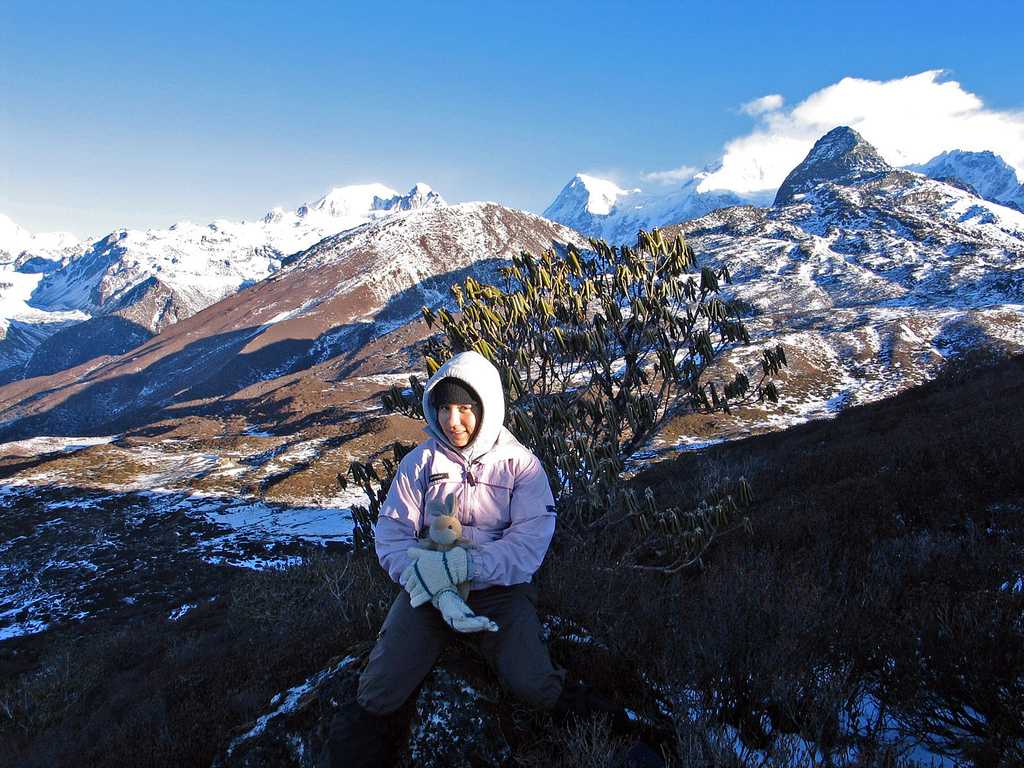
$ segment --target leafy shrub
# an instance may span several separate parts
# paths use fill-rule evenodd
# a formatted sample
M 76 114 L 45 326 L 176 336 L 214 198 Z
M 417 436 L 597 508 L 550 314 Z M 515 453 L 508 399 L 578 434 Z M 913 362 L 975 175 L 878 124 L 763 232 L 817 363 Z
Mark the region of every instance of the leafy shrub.
M 346 474 L 337 473 L 337 482 L 342 489 L 347 489 L 350 478 L 367 494 L 368 506 L 354 505 L 351 511 L 354 525 L 353 532 L 353 545 L 357 551 L 370 549 L 374 540 L 373 527 L 379 516 L 380 508 L 384 501 L 402 458 L 416 446 L 394 442 L 391 447 L 392 457 L 382 459 L 379 471 L 372 459 L 364 462 L 354 461 L 349 464 Z
M 643 537 L 655 532 L 662 542 L 647 553 L 660 553 L 672 569 L 697 559 L 717 534 L 749 500 L 750 488 L 742 481 L 691 510 L 656 513 L 651 495 L 624 483 L 626 464 L 672 415 L 695 409 L 724 411 L 757 400 L 778 400 L 772 377 L 787 363 L 782 346 L 764 350 L 756 383 L 742 371 L 726 382 L 709 381 L 705 374 L 727 347 L 751 342 L 740 314 L 746 310 L 722 291 L 730 279 L 728 269 L 698 268 L 694 251 L 679 235 L 669 242 L 656 230 L 639 233 L 636 247 L 614 247 L 592 239 L 592 251 L 549 251 L 538 257 L 525 252 L 500 269 L 503 286 L 483 284 L 471 277 L 451 288 L 460 312 L 422 310 L 426 322 L 442 331 L 426 341 L 425 359 L 429 376 L 452 354 L 472 348 L 490 360 L 499 370 L 506 395 L 508 427 L 539 457 L 551 480 L 559 511 L 561 533 L 581 537 L 584 531 L 633 519 Z M 407 392 L 394 386 L 384 399 L 388 408 L 421 418 L 423 384 L 414 376 Z M 359 477 L 378 479 L 363 465 L 354 468 Z M 367 488 L 372 504 L 383 492 Z

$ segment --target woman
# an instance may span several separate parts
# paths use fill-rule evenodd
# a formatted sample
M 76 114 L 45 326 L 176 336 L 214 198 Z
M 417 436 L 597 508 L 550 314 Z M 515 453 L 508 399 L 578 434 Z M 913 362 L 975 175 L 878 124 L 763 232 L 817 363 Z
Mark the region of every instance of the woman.
M 455 355 L 428 380 L 422 400 L 428 438 L 403 458 L 375 526 L 376 551 L 382 567 L 405 588 L 392 605 L 359 682 L 357 700 L 333 720 L 327 749 L 332 765 L 383 766 L 391 763 L 396 745 L 387 743 L 388 716 L 397 711 L 429 672 L 454 628 L 475 635 L 479 649 L 507 691 L 537 708 L 579 710 L 579 688 L 565 685 L 565 671 L 554 666 L 543 641 L 532 577 L 543 561 L 555 528 L 555 510 L 551 488 L 540 461 L 504 427 L 505 403 L 498 370 L 483 356 L 471 350 Z M 418 536 L 431 524 L 425 513 L 429 502 L 440 502 L 455 493 L 464 537 L 472 544 L 442 553 L 417 548 Z M 464 582 L 469 582 L 468 608 L 452 593 Z M 496 632 L 487 631 L 490 620 L 499 626 Z

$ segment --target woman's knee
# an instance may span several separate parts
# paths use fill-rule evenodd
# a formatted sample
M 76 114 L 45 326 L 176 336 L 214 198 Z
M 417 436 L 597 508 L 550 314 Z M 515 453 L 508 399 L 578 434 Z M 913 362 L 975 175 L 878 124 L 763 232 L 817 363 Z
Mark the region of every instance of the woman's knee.
M 386 715 L 398 710 L 421 682 L 433 665 L 445 641 L 445 629 L 443 623 L 430 613 L 435 611 L 430 605 L 414 609 L 408 605 L 408 599 L 403 595 L 399 596 L 386 619 L 359 680 L 357 700 L 364 709 L 375 715 Z

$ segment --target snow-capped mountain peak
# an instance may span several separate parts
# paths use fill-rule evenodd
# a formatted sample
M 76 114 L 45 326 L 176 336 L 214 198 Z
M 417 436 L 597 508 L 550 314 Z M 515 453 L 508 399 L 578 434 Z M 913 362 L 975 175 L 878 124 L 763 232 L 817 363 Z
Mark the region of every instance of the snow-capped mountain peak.
M 626 190 L 619 187 L 610 181 L 579 173 L 574 180 L 579 182 L 587 192 L 587 199 L 586 210 L 590 213 L 598 215 L 605 215 L 609 213 L 619 199 L 625 196 L 639 193 L 641 189 L 634 189 Z
M 422 182 L 403 195 L 382 184 L 353 185 L 333 188 L 324 196 L 293 211 L 278 206 L 256 221 L 233 221 L 221 218 L 202 225 L 184 219 L 169 227 L 143 230 L 120 229 L 82 247 L 74 256 L 54 263 L 37 259 L 22 267 L 22 271 L 43 272 L 17 309 L 22 314 L 29 310 L 34 314 L 78 312 L 84 318 L 115 314 L 152 334 L 279 270 L 285 259 L 332 235 L 414 209 L 444 204 L 443 198 Z M 5 361 L 0 340 L 0 369 Z M 30 349 L 21 351 L 22 358 L 33 353 Z
M 743 197 L 726 190 L 707 191 L 701 188 L 710 173 L 709 168 L 687 180 L 679 187 L 660 193 L 648 193 L 636 188 L 624 189 L 610 181 L 578 173 L 562 190 L 543 215 L 547 218 L 571 227 L 589 236 L 599 237 L 613 243 L 625 243 L 635 239 L 640 228 L 650 229 L 676 223 L 705 214 L 719 208 L 745 204 L 767 204 L 767 199 Z
M 298 216 L 305 217 L 313 213 L 325 214 L 337 218 L 348 217 L 369 211 L 374 209 L 374 203 L 377 198 L 390 198 L 396 196 L 397 192 L 382 184 L 374 183 L 362 185 L 353 185 L 332 188 L 326 195 L 314 202 L 301 206 L 297 211 Z
M 409 192 L 403 195 L 382 184 L 353 185 L 333 188 L 328 194 L 316 201 L 299 207 L 295 214 L 301 218 L 314 217 L 328 217 L 336 219 L 350 220 L 356 218 L 366 219 L 375 212 L 392 212 L 402 210 L 411 210 L 430 205 L 445 205 L 443 198 L 428 185 L 419 181 Z M 279 221 L 287 215 L 281 208 L 275 208 L 264 217 L 265 222 Z
M 942 153 L 924 164 L 907 166 L 908 170 L 919 172 L 933 179 L 940 180 L 955 180 L 966 184 L 981 197 L 988 200 L 1006 204 L 1024 211 L 1024 185 L 1020 181 L 1016 171 L 999 156 L 990 151 L 973 152 L 955 149 Z
M 858 132 L 846 126 L 840 126 L 828 132 L 817 141 L 803 161 L 792 170 L 778 190 L 774 205 L 784 205 L 794 201 L 796 195 L 806 192 L 821 182 L 830 181 L 841 183 L 851 183 L 869 176 L 894 170 Z
M 373 210 L 382 211 L 414 210 L 432 205 L 445 205 L 445 200 L 428 185 L 422 182 L 417 182 L 409 192 L 405 195 L 394 194 L 386 198 L 376 196 L 373 201 Z
M 67 232 L 33 233 L 18 224 L 5 214 L 0 214 L 0 251 L 15 257 L 27 251 L 33 255 L 45 257 L 74 248 L 81 240 L 74 235 Z
M 581 212 L 596 216 L 608 216 L 621 198 L 640 193 L 639 189 L 621 189 L 614 182 L 578 172 L 562 190 L 543 214 L 545 218 L 561 222 L 560 216 L 571 216 Z
M 584 174 L 578 173 L 567 183 L 543 213 L 543 217 L 571 227 L 587 235 L 610 238 L 609 229 L 619 210 L 628 202 L 642 195 L 640 189 L 623 189 L 611 181 Z

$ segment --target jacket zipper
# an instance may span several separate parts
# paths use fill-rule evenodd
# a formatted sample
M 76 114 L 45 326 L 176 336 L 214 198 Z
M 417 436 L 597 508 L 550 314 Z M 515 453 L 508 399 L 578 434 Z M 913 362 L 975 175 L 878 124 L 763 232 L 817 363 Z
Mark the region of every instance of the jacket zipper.
M 474 474 L 474 466 L 480 463 L 478 458 L 465 467 L 463 485 L 464 495 L 463 507 L 465 518 L 463 522 L 473 526 L 475 523 L 475 517 L 468 510 L 470 509 L 469 502 L 472 495 L 471 488 L 475 488 L 477 481 Z
M 446 445 L 441 448 L 450 454 L 463 467 L 462 490 L 462 502 L 460 506 L 459 516 L 460 522 L 470 525 L 475 524 L 475 518 L 468 512 L 470 497 L 470 486 L 475 487 L 478 483 L 473 473 L 473 466 L 480 464 L 481 457 L 474 459 L 471 463 L 467 463 L 465 458 L 460 453 L 452 452 Z M 437 444 L 442 445 L 439 440 Z

